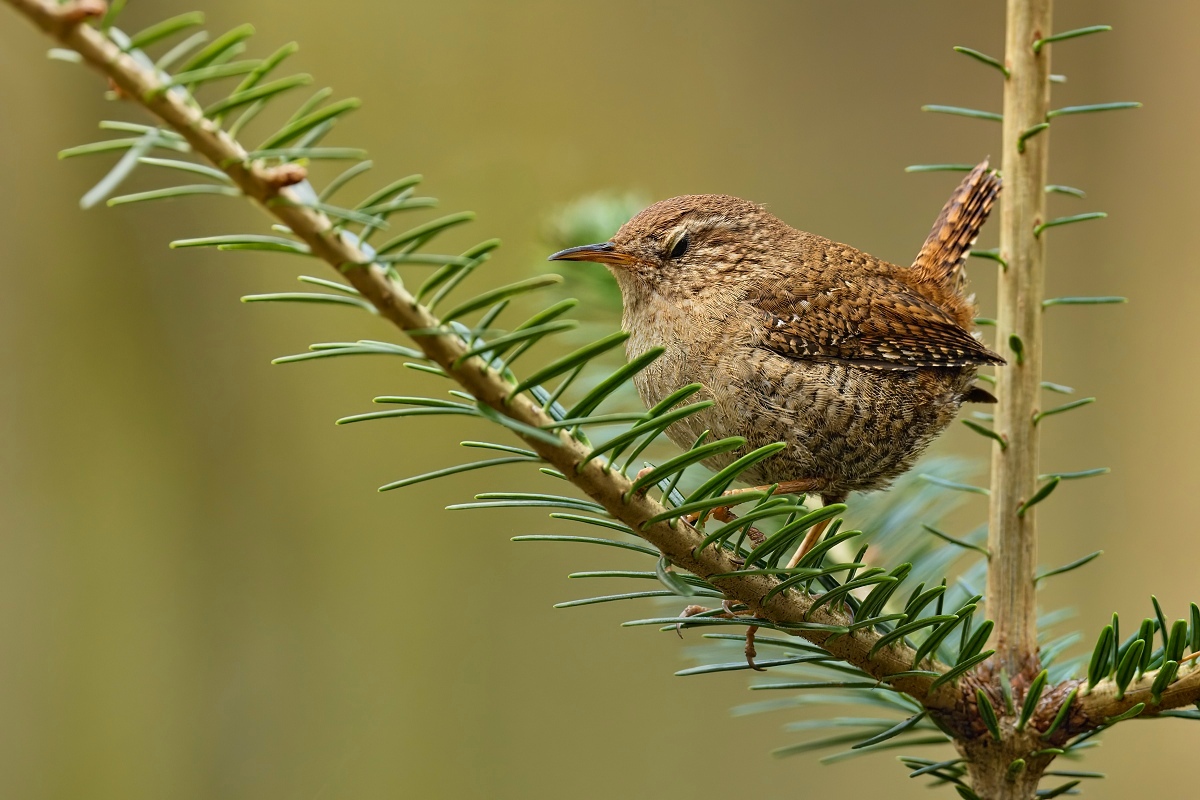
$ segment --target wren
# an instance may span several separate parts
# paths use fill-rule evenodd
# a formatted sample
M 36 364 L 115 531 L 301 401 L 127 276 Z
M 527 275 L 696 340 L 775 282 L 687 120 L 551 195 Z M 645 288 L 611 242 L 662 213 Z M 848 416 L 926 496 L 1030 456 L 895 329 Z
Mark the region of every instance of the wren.
M 712 458 L 704 464 L 716 470 L 759 446 L 782 441 L 787 448 L 750 468 L 741 478 L 753 484 L 779 484 L 779 492 L 820 494 L 826 504 L 843 501 L 850 492 L 881 489 L 910 467 L 931 441 L 949 425 L 965 401 L 995 399 L 973 383 L 978 366 L 1006 363 L 971 334 L 976 310 L 973 296 L 965 294 L 964 262 L 1000 190 L 1001 180 L 984 161 L 967 174 L 945 206 L 911 267 L 901 267 L 817 235 L 794 229 L 754 203 L 726 195 L 689 195 L 657 202 L 631 219 L 608 242 L 567 249 L 550 256 L 551 260 L 600 262 L 614 274 L 622 295 L 630 358 L 660 346 L 666 351 L 634 379 L 642 399 L 651 406 L 683 386 L 697 382 L 704 387 L 691 400 L 712 399 L 714 405 L 667 428 L 669 439 L 686 448 L 706 429 L 714 437 L 741 436 L 744 447 Z

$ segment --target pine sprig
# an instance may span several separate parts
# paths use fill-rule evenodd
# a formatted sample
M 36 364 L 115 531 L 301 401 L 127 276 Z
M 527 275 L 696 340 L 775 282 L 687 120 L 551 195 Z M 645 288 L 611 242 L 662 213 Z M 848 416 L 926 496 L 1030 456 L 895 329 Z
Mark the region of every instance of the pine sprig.
M 114 24 L 107 32 L 63 18 L 58 6 L 33 0 L 8 0 L 93 66 L 106 73 L 125 96 L 145 106 L 163 122 L 161 129 L 143 129 L 133 141 L 106 141 L 74 150 L 73 155 L 129 149 L 146 141 L 190 155 L 173 171 L 224 175 L 213 186 L 232 189 L 262 205 L 279 222 L 271 236 L 256 233 L 178 241 L 174 245 L 261 250 L 320 259 L 337 269 L 345 283 L 329 281 L 325 292 L 291 292 L 254 296 L 248 300 L 320 303 L 369 309 L 410 334 L 414 348 L 372 342 L 316 344 L 310 353 L 280 359 L 284 362 L 363 354 L 401 355 L 409 366 L 454 379 L 464 390 L 451 399 L 404 397 L 379 399 L 402 407 L 345 417 L 344 423 L 445 414 L 490 420 L 518 434 L 532 455 L 513 454 L 446 468 L 388 484 L 389 489 L 450 474 L 535 461 L 547 472 L 568 479 L 592 499 L 545 493 L 484 493 L 457 508 L 549 507 L 635 531 L 675 566 L 669 573 L 699 580 L 715 574 L 723 597 L 762 609 L 762 623 L 801 634 L 865 676 L 892 679 L 892 687 L 929 701 L 928 687 L 940 672 L 910 674 L 911 651 L 901 642 L 871 661 L 865 657 L 878 635 L 906 616 L 883 609 L 888 593 L 875 593 L 865 609 L 853 589 L 900 582 L 907 568 L 893 575 L 874 567 L 842 583 L 817 563 L 838 540 L 834 536 L 801 567 L 822 595 L 782 590 L 766 597 L 779 581 L 742 573 L 749 522 L 782 528 L 800 507 L 764 497 L 746 523 L 728 522 L 726 537 L 708 541 L 670 509 L 685 500 L 673 490 L 684 472 L 706 457 L 741 445 L 739 441 L 703 442 L 630 480 L 622 474 L 668 424 L 697 409 L 682 396 L 645 416 L 629 435 L 591 447 L 591 428 L 607 421 L 594 414 L 601 402 L 645 367 L 641 362 L 569 405 L 577 416 L 566 428 L 567 408 L 561 403 L 583 369 L 626 337 L 620 333 L 585 346 L 520 378 L 512 370 L 513 361 L 534 343 L 559 335 L 570 326 L 550 324 L 552 306 L 537 320 L 507 331 L 499 327 L 510 299 L 537 291 L 558 278 L 539 278 L 457 299 L 441 317 L 431 311 L 460 291 L 497 245 L 492 239 L 453 257 L 420 251 L 439 232 L 468 218 L 461 214 L 411 226 L 375 251 L 366 241 L 398 214 L 431 204 L 411 195 L 419 175 L 390 182 L 356 203 L 334 206 L 328 199 L 363 180 L 370 169 L 361 150 L 318 144 L 342 117 L 360 107 L 357 99 L 337 100 L 322 89 L 303 102 L 280 128 L 262 135 L 256 149 L 243 148 L 234 136 L 248 131 L 266 105 L 284 102 L 289 88 L 307 83 L 307 76 L 277 77 L 274 71 L 295 48 L 288 47 L 261 61 L 234 62 L 253 32 L 247 25 L 172 55 L 178 71 L 150 69 L 151 58 L 119 59 L 118 51 L 139 52 Z M 305 162 L 319 158 L 345 158 L 357 162 L 321 192 L 309 184 Z M 815 520 L 841 510 L 829 509 L 800 520 L 750 560 L 778 559 Z M 768 447 L 715 476 L 691 502 L 714 497 L 736 480 L 741 471 L 776 451 Z M 400 263 L 435 267 L 414 295 L 407 292 L 395 270 Z M 242 76 L 225 95 L 199 102 L 192 92 L 219 92 L 222 78 Z M 652 498 L 654 488 L 664 489 L 666 506 Z M 618 455 L 626 458 L 622 470 L 611 469 Z

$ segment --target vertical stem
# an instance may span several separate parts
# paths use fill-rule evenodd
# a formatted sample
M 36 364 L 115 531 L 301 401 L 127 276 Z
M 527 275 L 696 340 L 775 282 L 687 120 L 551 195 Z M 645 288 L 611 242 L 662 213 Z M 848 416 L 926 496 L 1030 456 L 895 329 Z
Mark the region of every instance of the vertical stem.
M 1039 468 L 1039 437 L 1032 418 L 1039 404 L 1042 363 L 1042 312 L 1045 242 L 1035 234 L 1035 227 L 1044 222 L 1049 130 L 1030 137 L 1019 147 L 1020 133 L 1046 120 L 1049 101 L 1049 47 L 1035 53 L 1033 42 L 1050 34 L 1052 0 L 1007 0 L 1006 64 L 1011 73 L 1005 84 L 1002 164 L 1004 187 L 1001 197 L 1001 253 L 1008 266 L 1000 271 L 997 346 L 1010 363 L 998 371 L 995 429 L 1007 439 L 1007 448 L 993 445 L 988 545 L 991 555 L 987 592 L 989 615 L 996 623 L 994 638 L 998 667 L 1004 667 L 1012 677 L 1037 668 L 1035 589 L 1034 579 L 1037 555 L 1036 508 L 1020 515 L 1020 506 L 1034 494 Z

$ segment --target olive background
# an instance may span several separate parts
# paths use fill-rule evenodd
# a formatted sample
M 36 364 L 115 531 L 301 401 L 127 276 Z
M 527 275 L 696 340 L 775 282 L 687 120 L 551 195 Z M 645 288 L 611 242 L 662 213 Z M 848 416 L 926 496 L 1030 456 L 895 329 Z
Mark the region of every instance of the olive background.
M 295 274 L 322 268 L 272 254 L 168 251 L 172 238 L 265 230 L 266 218 L 241 201 L 211 197 L 82 212 L 77 202 L 113 159 L 56 161 L 57 150 L 103 137 L 97 119 L 142 117 L 102 100 L 103 82 L 79 67 L 46 60 L 47 41 L 8 9 L 0 9 L 0 424 L 0 796 L 16 798 L 389 798 L 664 797 L 931 796 L 887 754 L 822 768 L 813 755 L 775 760 L 769 750 L 800 738 L 780 728 L 798 713 L 731 718 L 729 707 L 750 700 L 745 673 L 676 679 L 688 641 L 618 624 L 653 607 L 603 605 L 559 612 L 550 605 L 597 589 L 564 578 L 572 570 L 625 566 L 620 553 L 508 542 L 516 534 L 570 530 L 539 511 L 444 512 L 481 489 L 549 489 L 524 470 L 472 474 L 379 495 L 381 483 L 467 459 L 455 442 L 495 434 L 484 426 L 434 419 L 335 428 L 336 417 L 368 409 L 373 395 L 441 391 L 437 382 L 381 358 L 271 367 L 269 360 L 319 341 L 395 337 L 382 323 L 344 309 L 239 305 L 242 294 L 293 289 Z M 596 189 L 635 190 L 650 198 L 714 191 L 760 200 L 785 221 L 904 264 L 915 254 L 956 175 L 903 173 L 905 164 L 974 161 L 1000 152 L 996 124 L 920 112 L 926 102 L 1000 109 L 999 74 L 950 51 L 957 44 L 1002 54 L 1002 2 L 633 2 L 320 2 L 131 0 L 123 25 L 129 30 L 202 5 L 213 31 L 252 21 L 259 55 L 293 38 L 303 44 L 293 66 L 366 103 L 328 141 L 369 148 L 382 178 L 422 172 L 443 213 L 471 207 L 480 220 L 446 238 L 447 248 L 498 235 L 507 243 L 472 283 L 481 288 L 541 270 L 545 219 L 560 205 Z M 1055 216 L 1104 209 L 1110 217 L 1050 232 L 1048 293 L 1128 295 L 1130 305 L 1048 311 L 1046 376 L 1100 402 L 1045 423 L 1044 468 L 1057 471 L 1112 466 L 1112 475 L 1063 485 L 1040 512 L 1043 562 L 1056 566 L 1100 548 L 1106 556 L 1044 590 L 1046 605 L 1073 603 L 1088 646 L 1113 610 L 1134 626 L 1155 592 L 1172 618 L 1200 597 L 1195 404 L 1199 378 L 1194 316 L 1200 290 L 1200 114 L 1196 3 L 1060 0 L 1056 29 L 1108 22 L 1116 31 L 1053 46 L 1056 105 L 1140 99 L 1144 109 L 1059 119 L 1051 132 L 1052 181 L 1086 188 L 1087 199 L 1051 196 Z M 1186 788 L 1200 733 L 1192 722 L 1122 724 L 1079 766 L 1111 775 L 1086 787 L 1091 798 L 1121 798 Z M 935 450 L 985 460 L 988 443 L 957 425 Z M 969 269 L 985 315 L 992 309 L 995 264 L 974 260 Z M 987 513 L 977 497 L 954 518 L 964 532 Z M 172 177 L 145 169 L 133 186 L 163 185 Z

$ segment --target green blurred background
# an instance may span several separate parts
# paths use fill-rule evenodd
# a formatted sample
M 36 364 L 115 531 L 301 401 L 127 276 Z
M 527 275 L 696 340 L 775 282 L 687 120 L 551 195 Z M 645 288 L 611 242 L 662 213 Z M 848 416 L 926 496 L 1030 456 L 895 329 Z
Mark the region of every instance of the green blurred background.
M 55 161 L 58 149 L 99 138 L 95 120 L 130 113 L 105 104 L 97 77 L 45 58 L 46 42 L 8 10 L 0 13 L 0 269 L 0 795 L 4 798 L 286 798 L 810 796 L 826 790 L 927 797 L 887 755 L 821 768 L 813 756 L 774 760 L 768 750 L 797 739 L 779 727 L 795 713 L 730 719 L 729 707 L 748 699 L 745 674 L 672 678 L 685 661 L 676 638 L 618 626 L 638 610 L 607 605 L 555 612 L 550 605 L 595 589 L 565 580 L 568 570 L 623 565 L 622 559 L 562 546 L 511 545 L 515 534 L 568 530 L 539 512 L 443 512 L 482 488 L 530 488 L 524 473 L 474 474 L 380 496 L 378 484 L 466 458 L 452 442 L 485 432 L 450 421 L 333 427 L 335 417 L 367 409 L 372 395 L 437 388 L 420 376 L 374 359 L 272 367 L 269 360 L 319 341 L 392 336 L 384 325 L 335 308 L 240 306 L 241 294 L 290 289 L 300 263 L 267 255 L 167 250 L 171 238 L 263 229 L 265 219 L 241 202 L 209 198 L 83 213 L 77 203 L 109 161 Z M 468 2 L 131 1 L 126 29 L 202 5 L 214 30 L 254 22 L 259 53 L 294 38 L 303 44 L 295 65 L 367 103 L 329 141 L 368 147 L 384 176 L 423 171 L 444 212 L 472 207 L 481 219 L 448 243 L 501 235 L 507 243 L 475 286 L 527 275 L 547 252 L 539 237 L 553 209 L 594 189 L 639 190 L 649 198 L 718 191 L 760 200 L 788 222 L 905 264 L 913 257 L 955 176 L 904 174 L 904 164 L 975 160 L 999 150 L 995 124 L 920 113 L 923 102 L 1000 108 L 997 75 L 949 50 L 956 44 L 1002 53 L 1002 2 Z M 1110 22 L 1116 32 L 1054 47 L 1056 105 L 1139 99 L 1143 110 L 1061 120 L 1052 134 L 1052 181 L 1087 188 L 1088 199 L 1051 198 L 1054 214 L 1106 209 L 1111 218 L 1052 232 L 1049 293 L 1129 295 L 1130 306 L 1050 311 L 1047 376 L 1101 402 L 1046 424 L 1045 469 L 1113 468 L 1112 476 L 1064 485 L 1041 512 L 1044 562 L 1054 565 L 1103 547 L 1105 558 L 1054 583 L 1045 600 L 1077 605 L 1089 642 L 1112 610 L 1140 620 L 1154 591 L 1173 617 L 1197 594 L 1200 432 L 1190 420 L 1198 387 L 1191 304 L 1199 299 L 1200 64 L 1194 56 L 1200 5 L 1184 0 L 1143 3 L 1059 1 L 1056 29 Z M 1112 777 L 1087 788 L 1092 798 L 1125 798 L 1180 787 L 1200 739 L 1193 724 L 1174 720 L 1118 727 L 1084 763 Z M 985 458 L 986 442 L 962 429 L 945 436 L 936 451 Z M 992 309 L 994 264 L 971 262 L 984 313 Z M 978 497 L 960 511 L 956 531 L 966 531 L 986 513 Z M 431 563 L 416 560 L 419 544 L 455 545 Z

